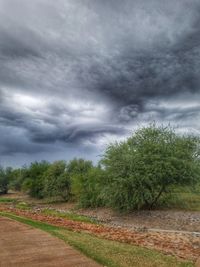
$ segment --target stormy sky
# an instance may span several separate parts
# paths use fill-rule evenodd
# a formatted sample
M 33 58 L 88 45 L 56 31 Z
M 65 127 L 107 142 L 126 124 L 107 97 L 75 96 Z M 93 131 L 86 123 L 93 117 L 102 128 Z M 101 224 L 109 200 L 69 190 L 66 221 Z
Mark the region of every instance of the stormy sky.
M 120 140 L 131 134 L 136 128 L 154 121 L 158 123 L 170 123 L 181 132 L 200 133 L 200 21 L 200 0 L 82 0 L 0 0 L 0 165 L 22 165 L 31 161 L 44 159 L 48 160 L 69 159 L 75 157 L 83 157 L 97 161 L 108 143 L 114 140 Z

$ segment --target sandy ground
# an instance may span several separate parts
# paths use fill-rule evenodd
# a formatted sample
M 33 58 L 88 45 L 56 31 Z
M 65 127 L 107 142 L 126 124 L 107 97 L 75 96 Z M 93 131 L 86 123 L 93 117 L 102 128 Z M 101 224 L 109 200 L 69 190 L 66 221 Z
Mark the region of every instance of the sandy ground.
M 199 258 L 196 263 L 196 267 L 200 267 L 200 258 Z
M 101 266 L 84 256 L 80 253 L 73 249 L 62 241 L 42 231 L 9 219 L 8 218 L 0 217 L 0 267 L 52 267 L 56 266 L 63 267 L 99 267 Z
M 200 257 L 197 261 L 195 266 L 198 267 L 200 267 Z

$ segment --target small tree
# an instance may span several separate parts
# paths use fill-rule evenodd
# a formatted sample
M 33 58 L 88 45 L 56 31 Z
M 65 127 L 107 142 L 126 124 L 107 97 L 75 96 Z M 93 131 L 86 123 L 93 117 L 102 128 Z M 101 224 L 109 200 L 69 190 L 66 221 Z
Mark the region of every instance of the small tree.
M 104 171 L 101 169 L 97 167 L 93 167 L 87 171 L 88 172 L 82 175 L 78 174 L 77 174 L 72 177 L 72 183 L 73 187 L 72 188 L 77 190 L 73 192 L 78 202 L 81 207 L 96 207 L 101 206 L 104 204 L 101 192 L 102 192 L 103 185 Z
M 13 169 L 10 176 L 9 187 L 11 189 L 16 191 L 20 191 L 24 180 L 24 174 L 23 176 L 25 169 L 26 168 L 21 169 L 19 168 L 17 169 Z
M 163 193 L 170 191 L 171 186 L 176 185 L 190 185 L 195 183 L 199 178 L 199 157 L 200 153 L 199 148 L 199 138 L 190 136 L 182 136 L 178 135 L 169 127 L 157 127 L 153 124 L 148 127 L 137 130 L 127 141 L 113 144 L 108 147 L 102 161 L 106 169 L 108 179 L 105 196 L 109 204 L 122 210 L 140 209 L 144 207 L 153 208 L 158 202 Z
M 0 194 L 6 194 L 8 190 L 8 179 L 7 179 L 5 170 L 1 167 L 0 168 Z
M 66 165 L 65 161 L 57 161 L 50 165 L 50 166 L 43 176 L 44 178 L 44 196 L 51 197 L 62 197 L 62 199 L 66 201 L 70 198 L 70 188 L 71 184 L 70 182 L 70 178 L 67 172 Z
M 67 169 L 70 176 L 71 182 L 71 187 L 72 195 L 73 199 L 77 201 L 81 207 L 94 207 L 101 206 L 103 205 L 102 190 L 104 185 L 103 180 L 104 182 L 104 170 L 101 168 L 100 163 L 98 167 L 94 167 L 91 161 L 86 160 L 82 159 L 74 159 L 67 164 Z
M 88 173 L 93 167 L 92 162 L 79 158 L 81 159 L 77 159 L 75 158 L 69 162 L 67 166 L 67 170 L 70 176 L 71 181 L 71 185 L 72 195 L 73 199 L 76 200 L 80 202 L 80 198 L 84 189 L 86 186 L 86 184 Z
M 0 167 L 0 194 L 6 194 L 8 193 L 9 185 L 10 182 L 12 177 L 12 171 L 13 171 L 11 167 L 4 168 Z
M 40 161 L 42 162 L 34 162 L 28 167 L 24 168 L 22 174 L 23 174 L 23 178 L 22 182 L 21 189 L 28 192 L 30 196 L 38 198 L 42 198 L 43 197 L 44 179 L 43 175 L 48 169 L 50 165 L 49 163 L 45 161 Z

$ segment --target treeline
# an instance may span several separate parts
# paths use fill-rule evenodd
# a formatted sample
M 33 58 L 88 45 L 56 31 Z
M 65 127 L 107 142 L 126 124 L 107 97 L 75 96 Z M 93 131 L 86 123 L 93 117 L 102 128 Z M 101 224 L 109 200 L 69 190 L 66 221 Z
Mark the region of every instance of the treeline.
M 176 186 L 194 186 L 200 182 L 200 141 L 199 137 L 178 135 L 169 127 L 158 127 L 152 125 L 137 130 L 131 137 L 122 142 L 117 142 L 109 145 L 97 166 L 94 166 L 92 162 L 84 159 L 74 159 L 68 162 L 64 161 L 58 161 L 51 163 L 45 161 L 32 163 L 28 166 L 17 169 L 8 168 L 4 169 L 0 168 L 0 193 L 7 193 L 8 188 L 27 192 L 31 197 L 40 198 L 54 198 L 61 199 L 65 201 L 76 201 L 81 207 L 88 207 L 107 206 L 126 211 L 145 208 L 152 208 L 158 204 L 163 195 L 169 193 Z
M 45 198 L 54 198 L 59 200 L 68 201 L 70 200 L 79 202 L 80 205 L 85 207 L 94 206 L 98 206 L 103 204 L 100 200 L 100 194 L 101 189 L 98 187 L 102 186 L 103 179 L 105 178 L 105 172 L 100 165 L 96 166 L 93 165 L 92 161 L 88 161 L 83 159 L 74 159 L 68 162 L 64 161 L 55 161 L 53 164 L 46 161 L 36 162 L 31 163 L 30 166 L 25 166 L 22 168 L 16 169 L 6 168 L 5 171 L 2 167 L 0 177 L 1 182 L 0 191 L 4 194 L 8 192 L 8 188 L 13 190 L 27 192 L 32 197 L 40 199 Z

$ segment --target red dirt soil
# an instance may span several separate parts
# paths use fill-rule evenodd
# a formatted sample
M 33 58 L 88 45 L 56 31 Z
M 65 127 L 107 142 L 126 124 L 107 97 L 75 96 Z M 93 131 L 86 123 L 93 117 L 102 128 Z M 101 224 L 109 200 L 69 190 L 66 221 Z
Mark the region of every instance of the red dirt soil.
M 54 237 L 47 233 L 42 231 L 4 217 L 0 217 L 0 261 L 0 267 L 36 267 L 40 266 L 45 267 L 52 267 L 56 266 L 63 267 L 100 267 L 100 265 L 89 259 L 80 253 L 73 249 L 62 241 Z

